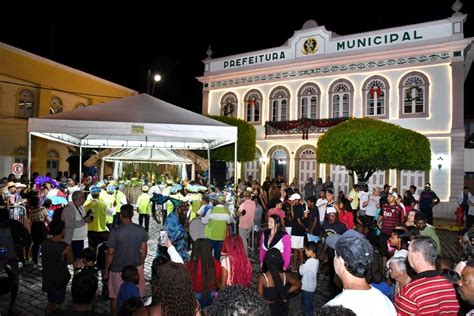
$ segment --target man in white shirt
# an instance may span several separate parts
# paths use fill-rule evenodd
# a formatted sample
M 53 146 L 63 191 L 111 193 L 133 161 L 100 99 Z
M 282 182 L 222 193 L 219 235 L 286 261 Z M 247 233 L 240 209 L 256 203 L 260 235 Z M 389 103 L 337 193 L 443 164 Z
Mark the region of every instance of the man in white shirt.
M 368 186 L 369 185 L 365 184 L 358 194 L 359 196 L 359 203 L 360 201 L 359 210 L 359 215 L 361 216 L 365 216 L 366 212 L 366 210 L 370 196 L 370 192 L 368 190 Z
M 372 316 L 385 315 L 389 316 L 396 315 L 396 311 L 390 300 L 378 290 L 370 286 L 365 279 L 371 268 L 373 263 L 373 249 L 371 244 L 364 236 L 353 230 L 348 230 L 343 235 L 333 234 L 326 239 L 327 245 L 335 250 L 334 268 L 336 273 L 343 283 L 344 291 L 326 304 L 332 306 L 341 305 L 351 310 L 357 315 Z
M 87 238 L 87 225 L 85 224 L 92 222 L 93 218 L 91 214 L 86 214 L 83 208 L 83 205 L 85 201 L 85 197 L 82 191 L 74 191 L 72 194 L 72 201 L 64 209 L 61 215 L 62 219 L 65 223 L 65 234 L 64 241 L 69 244 L 70 244 L 75 258 L 79 258 L 83 248 L 84 248 L 84 242 Z
M 326 207 L 328 202 L 326 198 L 326 192 L 323 190 L 321 190 L 319 196 L 318 201 L 317 199 L 316 205 L 318 208 L 320 218 L 320 222 L 321 224 L 324 222 L 326 214 Z

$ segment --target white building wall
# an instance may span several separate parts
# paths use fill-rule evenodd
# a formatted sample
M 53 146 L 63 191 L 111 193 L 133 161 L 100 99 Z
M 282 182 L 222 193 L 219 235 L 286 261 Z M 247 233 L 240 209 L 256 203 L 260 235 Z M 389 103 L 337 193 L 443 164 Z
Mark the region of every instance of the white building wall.
M 262 125 L 255 125 L 257 132 L 257 139 L 264 139 L 264 123 L 269 120 L 270 110 L 269 97 L 272 90 L 278 86 L 285 86 L 290 92 L 290 120 L 298 120 L 297 94 L 300 87 L 306 83 L 313 82 L 317 84 L 321 90 L 320 101 L 320 110 L 321 118 L 329 118 L 329 86 L 338 79 L 347 79 L 354 85 L 353 110 L 353 116 L 362 118 L 363 110 L 363 103 L 362 86 L 367 79 L 378 74 L 386 78 L 390 87 L 389 94 L 389 122 L 425 134 L 431 133 L 450 132 L 452 116 L 451 93 L 451 70 L 448 63 L 441 64 L 393 69 L 386 69 L 378 71 L 357 73 L 340 73 L 333 75 L 301 80 L 295 80 L 283 82 L 274 82 L 242 87 L 226 88 L 209 91 L 209 114 L 219 115 L 220 111 L 220 99 L 227 92 L 234 92 L 238 98 L 238 117 L 244 119 L 245 111 L 244 100 L 245 94 L 252 89 L 257 89 L 263 94 L 262 111 Z M 399 84 L 402 77 L 411 71 L 419 71 L 425 74 L 430 81 L 428 105 L 429 116 L 421 118 L 399 118 Z

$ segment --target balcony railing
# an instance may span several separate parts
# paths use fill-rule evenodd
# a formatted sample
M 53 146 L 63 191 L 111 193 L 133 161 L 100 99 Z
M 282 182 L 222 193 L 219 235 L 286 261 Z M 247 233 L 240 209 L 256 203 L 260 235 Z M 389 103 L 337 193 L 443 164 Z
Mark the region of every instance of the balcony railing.
M 342 118 L 320 119 L 314 119 L 302 118 L 298 120 L 284 121 L 267 121 L 265 124 L 265 135 L 281 135 L 302 134 L 302 139 L 308 139 L 308 134 L 313 133 L 322 133 L 326 131 L 331 127 L 335 126 L 349 119 L 350 118 L 344 117 Z

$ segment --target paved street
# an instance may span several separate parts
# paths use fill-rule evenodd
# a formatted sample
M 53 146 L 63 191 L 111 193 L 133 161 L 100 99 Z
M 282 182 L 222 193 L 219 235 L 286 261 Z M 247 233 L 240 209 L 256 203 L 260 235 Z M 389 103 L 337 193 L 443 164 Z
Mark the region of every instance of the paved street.
M 39 269 L 35 269 L 31 266 L 21 268 L 21 273 L 20 290 L 17 301 L 17 309 L 22 312 L 22 315 L 43 315 L 47 302 L 46 294 L 41 291 L 41 273 Z M 324 305 L 330 298 L 330 281 L 327 275 L 328 268 L 327 264 L 322 264 L 320 270 L 318 281 L 318 285 L 315 297 L 315 308 L 317 309 Z M 459 254 L 459 249 L 456 242 L 456 233 L 452 232 L 439 230 L 438 232 L 444 254 L 456 258 Z M 151 278 L 150 267 L 155 255 L 157 243 L 158 227 L 152 220 L 150 223 L 150 235 L 148 253 L 145 266 L 145 274 L 147 279 Z M 301 315 L 301 298 L 299 294 L 290 298 L 290 315 Z M 101 301 L 97 298 L 96 311 L 109 313 L 109 301 Z M 0 316 L 5 314 L 8 306 L 9 296 L 5 295 L 0 297 Z M 255 284 L 259 269 L 256 255 L 252 253 L 251 258 L 254 270 L 253 288 Z M 64 306 L 68 306 L 71 300 L 70 293 L 70 282 L 68 288 Z M 99 283 L 99 293 L 101 285 Z

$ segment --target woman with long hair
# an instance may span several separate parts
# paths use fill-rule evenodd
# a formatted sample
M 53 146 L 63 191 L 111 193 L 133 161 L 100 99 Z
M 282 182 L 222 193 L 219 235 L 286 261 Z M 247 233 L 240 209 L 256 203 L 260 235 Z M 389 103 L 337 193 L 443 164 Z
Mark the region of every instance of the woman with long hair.
M 133 313 L 138 316 L 154 315 L 172 315 L 195 316 L 200 315 L 199 305 L 194 296 L 192 283 L 188 273 L 183 265 L 179 263 L 169 262 L 163 264 L 155 259 L 152 266 L 152 305 Z
M 345 205 L 342 201 L 337 201 L 334 205 L 335 209 L 337 210 L 339 221 L 345 225 L 347 230 L 348 229 L 353 229 L 354 225 L 354 216 L 352 211 L 347 210 L 346 206 Z
M 415 203 L 416 202 L 411 191 L 410 190 L 406 190 L 404 193 L 403 199 L 402 202 L 405 207 L 405 211 L 407 214 L 411 211 L 410 210 L 414 209 Z
M 291 254 L 291 238 L 288 234 L 283 226 L 282 221 L 279 215 L 274 214 L 269 216 L 268 221 L 268 229 L 264 231 L 261 237 L 260 244 L 260 249 L 259 258 L 260 266 L 263 267 L 265 255 L 268 250 L 274 248 L 278 249 L 281 253 L 284 259 L 284 263 L 283 268 L 285 270 L 289 267 Z
M 289 309 L 287 298 L 288 294 L 296 291 L 301 288 L 301 283 L 299 279 L 292 274 L 283 271 L 283 258 L 280 251 L 276 248 L 272 248 L 265 254 L 265 263 L 263 273 L 258 277 L 257 284 L 257 288 L 259 295 L 266 299 L 271 311 L 271 315 L 288 315 Z
M 402 229 L 394 229 L 391 234 L 391 238 L 390 236 L 389 241 L 391 247 L 395 248 L 395 251 L 393 257 L 395 257 L 406 256 L 408 252 L 408 247 L 410 240 L 410 235 L 406 230 Z
M 220 289 L 226 286 L 237 285 L 241 285 L 245 287 L 249 287 L 252 279 L 252 267 L 248 258 L 245 253 L 242 239 L 237 233 L 232 235 L 228 235 L 224 241 L 222 251 L 225 256 L 221 261 L 222 271 L 222 276 L 220 285 Z
M 222 276 L 221 264 L 213 257 L 209 241 L 205 239 L 198 239 L 193 243 L 190 261 L 185 264 L 186 269 L 191 278 L 194 292 L 196 298 L 199 302 L 202 308 L 204 308 L 212 304 Z

